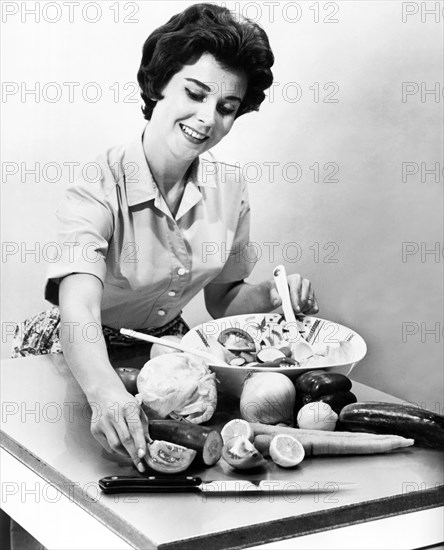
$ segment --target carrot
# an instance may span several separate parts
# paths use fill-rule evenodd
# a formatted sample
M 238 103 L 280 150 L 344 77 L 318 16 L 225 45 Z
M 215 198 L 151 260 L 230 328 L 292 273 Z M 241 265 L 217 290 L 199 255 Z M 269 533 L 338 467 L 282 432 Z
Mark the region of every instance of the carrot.
M 382 435 L 348 432 L 330 432 L 318 430 L 306 430 L 302 429 L 267 425 L 256 423 L 250 423 L 255 435 L 254 442 L 255 447 L 263 454 L 268 455 L 270 443 L 274 436 L 278 434 L 291 435 L 302 444 L 307 456 L 359 454 L 375 454 L 388 452 L 398 448 L 408 447 L 414 444 L 414 440 L 394 435 Z

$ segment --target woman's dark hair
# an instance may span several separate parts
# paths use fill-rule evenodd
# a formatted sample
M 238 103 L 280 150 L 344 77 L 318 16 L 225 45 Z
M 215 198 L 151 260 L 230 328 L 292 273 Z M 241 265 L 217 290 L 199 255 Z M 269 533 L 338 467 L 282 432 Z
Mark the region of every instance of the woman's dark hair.
M 164 25 L 155 30 L 145 41 L 140 68 L 137 76 L 141 91 L 141 95 L 145 105 L 142 109 L 145 119 L 150 120 L 157 99 L 162 99 L 161 92 L 173 76 L 182 69 L 184 65 L 198 59 L 204 52 L 213 55 L 220 65 L 226 69 L 237 71 L 242 71 L 246 74 L 248 85 L 245 96 L 237 112 L 236 117 L 251 111 L 257 111 L 265 96 L 264 91 L 271 86 L 273 79 L 271 68 L 275 60 L 266 33 L 260 26 L 248 19 L 235 17 L 227 8 L 211 4 L 202 3 L 193 5 L 173 17 Z

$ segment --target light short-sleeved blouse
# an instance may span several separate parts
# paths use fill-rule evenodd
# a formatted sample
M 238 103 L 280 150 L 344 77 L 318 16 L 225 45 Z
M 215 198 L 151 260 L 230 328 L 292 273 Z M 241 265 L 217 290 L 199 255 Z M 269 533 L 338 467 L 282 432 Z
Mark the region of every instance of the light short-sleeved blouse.
M 74 273 L 87 273 L 98 277 L 103 285 L 102 324 L 115 328 L 153 328 L 163 326 L 177 316 L 188 302 L 209 283 L 227 283 L 242 280 L 250 274 L 256 261 L 253 251 L 249 246 L 250 211 L 246 183 L 242 180 L 240 167 L 216 161 L 208 152 L 200 156 L 193 164 L 177 214 L 173 216 L 152 177 L 144 152 L 142 140 L 143 132 L 127 145 L 112 148 L 96 160 L 100 176 L 92 181 L 79 179 L 70 187 L 57 211 L 60 258 L 49 267 L 45 298 L 58 305 L 58 283 L 64 276 Z

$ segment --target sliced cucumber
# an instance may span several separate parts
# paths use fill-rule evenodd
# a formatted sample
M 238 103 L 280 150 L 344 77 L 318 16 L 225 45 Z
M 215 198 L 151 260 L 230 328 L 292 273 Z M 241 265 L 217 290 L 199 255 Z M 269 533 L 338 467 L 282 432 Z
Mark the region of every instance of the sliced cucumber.
M 272 347 L 268 347 L 260 350 L 257 354 L 257 360 L 262 363 L 274 361 L 281 359 L 285 359 L 286 356 L 280 349 Z

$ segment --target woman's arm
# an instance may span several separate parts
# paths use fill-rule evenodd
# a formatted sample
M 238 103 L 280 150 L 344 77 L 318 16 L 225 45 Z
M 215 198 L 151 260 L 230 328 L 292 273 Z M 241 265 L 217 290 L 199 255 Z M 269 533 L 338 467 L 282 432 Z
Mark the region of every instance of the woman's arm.
M 61 320 L 61 345 L 66 360 L 71 370 L 84 392 L 90 404 L 94 402 L 100 416 L 91 423 L 91 431 L 95 438 L 109 451 L 131 456 L 133 461 L 140 471 L 144 470 L 140 460 L 145 455 L 146 449 L 145 439 L 148 435 L 148 421 L 135 398 L 126 391 L 122 382 L 109 361 L 101 325 L 101 315 L 102 283 L 96 276 L 88 274 L 72 274 L 62 279 L 60 284 L 59 297 Z
M 273 279 L 269 279 L 258 284 L 251 284 L 241 281 L 233 283 L 221 284 L 209 283 L 204 290 L 206 308 L 213 318 L 244 314 L 269 312 L 282 304 Z M 292 274 L 287 277 L 293 307 L 296 313 L 314 314 L 319 311 L 315 296 L 310 281 L 297 274 Z

